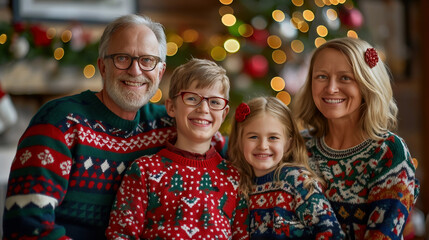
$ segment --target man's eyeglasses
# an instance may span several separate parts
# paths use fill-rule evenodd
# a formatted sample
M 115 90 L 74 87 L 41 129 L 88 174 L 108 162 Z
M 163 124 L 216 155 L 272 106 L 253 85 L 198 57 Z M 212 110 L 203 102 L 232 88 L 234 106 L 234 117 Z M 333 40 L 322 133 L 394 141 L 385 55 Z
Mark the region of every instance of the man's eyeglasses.
M 156 67 L 159 62 L 161 62 L 161 58 L 157 56 L 149 55 L 144 55 L 136 57 L 133 57 L 127 54 L 121 53 L 117 53 L 119 54 L 113 54 L 105 56 L 104 58 L 110 58 L 112 59 L 115 66 L 117 68 L 121 70 L 126 70 L 130 68 L 133 63 L 134 60 L 137 60 L 138 63 L 140 68 L 144 71 L 151 71 Z
M 196 93 L 192 92 L 181 92 L 176 95 L 173 97 L 181 96 L 183 103 L 190 106 L 198 106 L 203 100 L 207 100 L 208 105 L 210 109 L 215 110 L 222 110 L 226 107 L 229 102 L 228 100 L 220 97 L 204 97 Z

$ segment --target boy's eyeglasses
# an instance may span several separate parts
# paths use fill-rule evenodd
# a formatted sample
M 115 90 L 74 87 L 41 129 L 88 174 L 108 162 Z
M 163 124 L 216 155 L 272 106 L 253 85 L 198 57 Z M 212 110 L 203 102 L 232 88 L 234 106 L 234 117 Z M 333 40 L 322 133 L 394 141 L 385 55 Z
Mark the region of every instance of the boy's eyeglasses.
M 191 92 L 187 92 L 183 91 L 185 92 L 181 92 L 174 96 L 175 97 L 179 96 L 180 95 L 184 104 L 191 106 L 198 106 L 203 100 L 207 100 L 208 105 L 210 109 L 215 110 L 221 110 L 225 109 L 225 108 L 229 102 L 228 100 L 220 97 L 204 97 L 197 93 Z
M 126 70 L 130 68 L 133 63 L 134 60 L 137 60 L 138 63 L 140 68 L 144 71 L 152 71 L 161 60 L 161 58 L 156 56 L 150 55 L 145 55 L 134 57 L 124 53 L 119 53 L 117 54 L 113 54 L 105 56 L 104 58 L 110 58 L 112 59 L 115 66 L 117 68 L 121 70 Z

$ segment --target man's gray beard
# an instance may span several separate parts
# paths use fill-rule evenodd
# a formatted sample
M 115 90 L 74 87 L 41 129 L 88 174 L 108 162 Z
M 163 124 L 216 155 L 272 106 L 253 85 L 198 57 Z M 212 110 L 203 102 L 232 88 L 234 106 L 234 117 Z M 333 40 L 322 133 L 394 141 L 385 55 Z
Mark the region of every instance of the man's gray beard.
M 113 101 L 125 111 L 138 111 L 142 107 L 149 102 L 149 100 L 153 97 L 157 90 L 158 86 L 153 85 L 152 82 L 148 82 L 148 91 L 143 96 L 137 95 L 135 91 L 121 91 L 112 84 L 107 84 L 106 89 L 108 94 Z

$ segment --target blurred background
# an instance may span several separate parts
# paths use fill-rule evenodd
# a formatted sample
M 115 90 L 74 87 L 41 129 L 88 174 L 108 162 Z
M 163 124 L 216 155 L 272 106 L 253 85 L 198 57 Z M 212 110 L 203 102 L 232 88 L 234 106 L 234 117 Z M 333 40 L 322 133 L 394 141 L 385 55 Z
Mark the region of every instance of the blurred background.
M 399 126 L 397 133 L 404 138 L 413 156 L 419 163 L 417 174 L 421 184 L 421 192 L 417 204 L 413 229 L 407 229 L 408 239 L 425 239 L 425 217 L 429 211 L 429 206 L 423 203 L 429 201 L 427 182 L 429 144 L 425 137 L 429 135 L 429 99 L 425 97 L 428 90 L 429 68 L 429 1 L 425 0 L 190 0 L 183 1 L 171 0 L 70 0 L 0 0 L 0 203 L 4 202 L 5 186 L 18 140 L 31 118 L 42 104 L 54 98 L 78 93 L 87 89 L 97 91 L 101 89 L 101 80 L 96 64 L 98 53 L 98 41 L 107 22 L 127 13 L 142 13 L 163 24 L 167 35 L 167 70 L 157 94 L 150 101 L 162 104 L 166 96 L 171 72 L 179 65 L 194 57 L 212 59 L 226 69 L 231 81 L 231 104 L 232 111 L 242 101 L 261 95 L 273 95 L 288 104 L 294 101 L 294 95 L 306 79 L 309 56 L 313 50 L 328 40 L 337 37 L 358 37 L 366 40 L 375 46 L 381 57 L 392 71 L 394 95 L 399 107 Z M 222 126 L 222 132 L 228 133 L 230 125 L 229 117 Z

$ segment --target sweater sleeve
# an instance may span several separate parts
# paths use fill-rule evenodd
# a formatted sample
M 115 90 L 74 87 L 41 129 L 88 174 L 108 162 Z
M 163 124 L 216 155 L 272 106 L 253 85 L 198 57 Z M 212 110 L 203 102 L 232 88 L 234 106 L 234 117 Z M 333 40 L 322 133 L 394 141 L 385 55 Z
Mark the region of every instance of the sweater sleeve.
M 145 214 L 149 198 L 146 189 L 146 181 L 141 171 L 139 162 L 141 158 L 132 163 L 125 173 L 120 187 L 117 193 L 110 215 L 109 225 L 106 231 L 106 237 L 109 239 L 140 239 L 140 235 L 142 234 L 144 227 Z
M 32 238 L 33 237 L 42 236 L 46 239 L 67 239 L 64 227 L 57 225 L 55 221 L 55 209 L 63 200 L 67 190 L 69 176 L 72 163 L 71 154 L 65 139 L 63 132 L 52 124 L 43 124 L 32 122 L 28 127 L 19 141 L 16 154 L 12 164 L 9 179 L 3 219 L 4 239 Z
M 401 239 L 403 230 L 408 217 L 417 198 L 419 190 L 419 186 L 418 181 L 415 177 L 415 166 L 408 150 L 403 140 L 395 135 L 390 135 L 384 142 L 379 149 L 379 160 L 369 164 L 376 165 L 371 175 L 372 180 L 369 185 L 369 195 L 368 199 L 369 207 L 368 211 L 369 215 L 365 235 L 365 239 L 378 239 L 382 238 L 397 239 Z
M 316 181 L 310 182 L 313 186 L 313 191 L 310 192 L 304 188 L 304 181 L 307 177 L 307 175 L 301 173 L 296 179 L 296 193 L 295 197 L 296 205 L 296 212 L 301 222 L 302 222 L 312 230 L 315 239 L 336 239 L 340 240 L 345 238 L 345 235 L 329 202 L 324 195 L 319 185 Z

